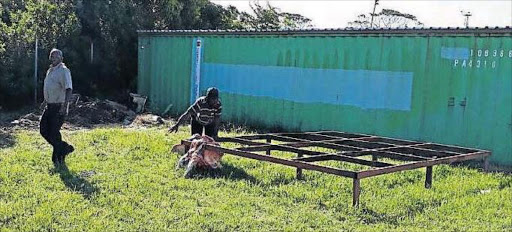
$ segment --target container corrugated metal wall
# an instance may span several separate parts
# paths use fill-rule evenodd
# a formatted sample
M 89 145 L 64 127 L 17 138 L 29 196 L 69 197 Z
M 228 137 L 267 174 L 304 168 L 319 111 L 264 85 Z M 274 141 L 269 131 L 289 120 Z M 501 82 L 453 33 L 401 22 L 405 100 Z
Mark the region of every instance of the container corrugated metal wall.
M 429 34 L 389 34 L 383 33 L 372 35 L 359 34 L 299 35 L 260 34 L 248 35 L 225 35 L 201 34 L 202 48 L 199 85 L 202 93 L 211 86 L 219 87 L 223 104 L 223 120 L 237 123 L 296 131 L 335 130 L 415 140 L 426 141 L 488 149 L 493 152 L 491 163 L 512 167 L 512 36 L 509 32 L 492 34 L 433 33 Z M 184 35 L 140 33 L 139 52 L 139 93 L 149 95 L 153 108 L 161 111 L 169 104 L 176 105 L 170 111 L 175 114 L 183 112 L 189 104 L 192 82 L 194 45 L 198 35 Z
M 140 37 L 138 53 L 139 58 L 138 71 L 138 92 L 149 97 L 152 109 L 161 113 L 170 106 L 170 113 L 177 114 L 187 108 L 189 104 L 190 88 L 191 83 L 189 78 L 191 69 L 192 43 L 190 38 L 186 37 Z

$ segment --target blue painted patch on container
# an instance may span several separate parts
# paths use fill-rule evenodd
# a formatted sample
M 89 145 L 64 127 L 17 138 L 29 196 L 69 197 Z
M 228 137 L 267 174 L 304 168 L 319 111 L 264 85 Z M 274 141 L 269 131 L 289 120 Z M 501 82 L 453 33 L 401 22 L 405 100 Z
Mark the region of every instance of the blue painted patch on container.
M 470 51 L 468 48 L 448 47 L 442 47 L 441 50 L 441 56 L 442 58 L 455 60 L 456 59 L 468 59 L 470 55 Z
M 413 76 L 413 72 L 398 72 L 363 70 L 319 69 L 275 66 L 241 65 L 204 63 L 201 70 L 201 91 L 214 85 L 222 92 L 260 97 L 269 97 L 303 103 L 320 103 L 355 106 L 365 109 L 385 109 L 410 111 L 411 103 Z

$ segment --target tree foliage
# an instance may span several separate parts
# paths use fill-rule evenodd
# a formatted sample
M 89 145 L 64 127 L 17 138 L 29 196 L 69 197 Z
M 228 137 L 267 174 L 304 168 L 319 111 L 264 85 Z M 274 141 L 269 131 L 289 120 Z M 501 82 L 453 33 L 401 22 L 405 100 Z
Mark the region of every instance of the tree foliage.
M 55 47 L 66 38 L 76 34 L 80 29 L 77 17 L 74 15 L 71 1 L 60 1 L 60 4 L 55 4 L 49 1 L 26 0 L 28 1 L 3 1 L 1 6 L 8 6 L 2 10 L 2 20 L 0 23 L 0 91 L 0 103 L 10 103 L 16 105 L 30 98 L 33 87 L 33 76 L 34 44 L 36 37 L 39 38 L 42 50 L 47 50 L 48 48 Z M 44 72 L 43 68 L 39 68 L 38 73 Z M 41 63 L 47 67 L 48 61 Z M 4 10 L 11 9 L 11 11 Z
M 60 48 L 64 54 L 64 61 L 72 73 L 75 91 L 87 95 L 111 97 L 115 99 L 115 95 L 126 96 L 126 91 L 136 89 L 137 61 L 137 30 L 144 29 L 266 29 L 305 28 L 311 26 L 311 20 L 300 15 L 283 12 L 269 4 L 262 6 L 257 2 L 252 5 L 252 13 L 242 12 L 232 6 L 224 7 L 205 0 L 34 0 L 0 0 L 0 106 L 20 106 L 19 102 L 30 103 L 33 95 L 34 57 L 35 38 L 39 40 L 38 61 L 38 82 L 39 96 L 41 96 L 42 82 L 49 64 L 47 52 L 54 47 Z
M 299 14 L 288 13 L 286 12 L 282 12 L 279 8 L 272 6 L 267 2 L 267 6 L 263 6 L 256 2 L 252 2 L 251 5 L 252 15 L 247 13 L 241 13 L 240 16 L 241 22 L 243 22 L 242 27 L 246 29 L 304 29 L 313 27 L 310 19 Z
M 355 21 L 349 22 L 349 26 L 361 29 L 372 28 L 402 28 L 421 27 L 424 25 L 417 18 L 416 16 L 409 14 L 390 9 L 382 9 L 382 11 L 373 15 L 373 26 L 371 22 L 372 13 L 364 14 L 359 15 Z

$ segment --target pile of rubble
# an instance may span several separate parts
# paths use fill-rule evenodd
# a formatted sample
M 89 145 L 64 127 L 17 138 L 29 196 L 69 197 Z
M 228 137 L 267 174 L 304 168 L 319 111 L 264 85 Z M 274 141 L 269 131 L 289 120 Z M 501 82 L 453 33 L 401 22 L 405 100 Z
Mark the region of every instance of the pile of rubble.
M 92 99 L 94 100 L 79 101 L 75 104 L 70 107 L 68 116 L 66 122 L 73 125 L 81 127 L 91 127 L 95 125 L 102 124 L 111 124 L 124 123 L 133 121 L 136 117 L 136 113 L 125 106 L 113 101 L 107 100 L 102 100 Z
M 100 125 L 115 124 L 127 126 L 149 126 L 160 125 L 167 122 L 159 116 L 151 114 L 143 114 L 139 115 L 129 108 L 114 101 L 94 99 L 85 97 L 75 96 L 69 109 L 69 113 L 65 121 L 64 128 L 91 128 Z M 38 111 L 27 114 L 15 120 L 11 121 L 11 126 L 26 128 L 34 128 L 38 127 L 42 112 L 39 109 Z
M 157 115 L 149 114 L 140 114 L 142 115 L 137 115 L 137 116 L 130 124 L 133 126 L 154 126 L 166 124 L 169 124 L 169 121 Z
M 29 128 L 38 127 L 40 118 L 41 115 L 39 115 L 35 113 L 29 113 L 11 122 L 11 124 L 17 126 L 25 128 Z

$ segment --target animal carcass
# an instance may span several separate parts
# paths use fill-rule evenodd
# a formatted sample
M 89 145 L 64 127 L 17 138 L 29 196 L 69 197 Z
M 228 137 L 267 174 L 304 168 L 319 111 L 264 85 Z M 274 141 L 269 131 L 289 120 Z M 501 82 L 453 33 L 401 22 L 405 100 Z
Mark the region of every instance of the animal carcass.
M 191 177 L 194 172 L 199 169 L 204 169 L 208 170 L 220 168 L 222 167 L 220 161 L 224 153 L 216 152 L 218 151 L 207 150 L 205 145 L 212 145 L 221 146 L 214 139 L 208 136 L 200 136 L 199 134 L 195 134 L 190 138 L 191 144 L 189 149 L 179 160 L 177 165 L 177 169 L 179 168 L 186 167 L 185 176 L 186 178 Z M 177 145 L 173 147 L 173 151 L 180 152 L 186 151 L 185 150 L 182 145 Z

